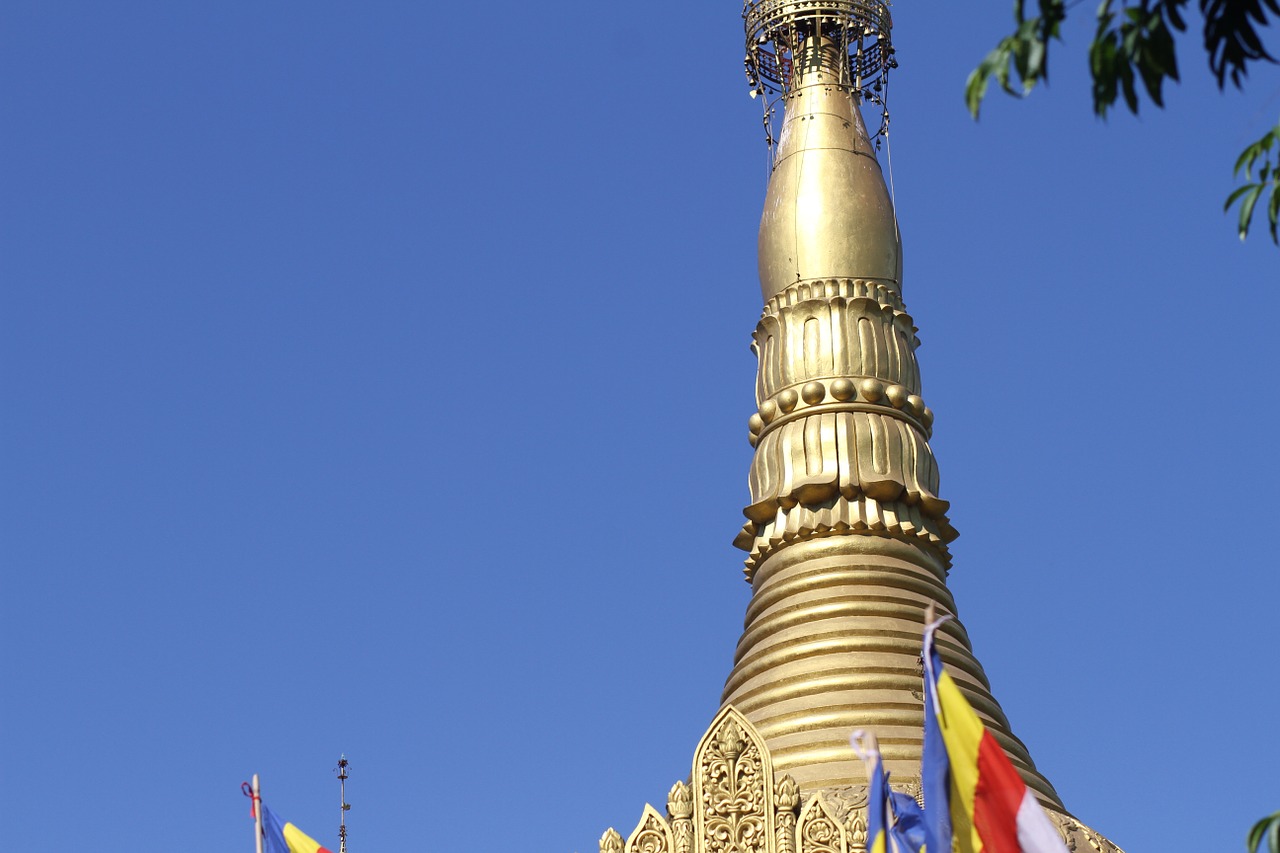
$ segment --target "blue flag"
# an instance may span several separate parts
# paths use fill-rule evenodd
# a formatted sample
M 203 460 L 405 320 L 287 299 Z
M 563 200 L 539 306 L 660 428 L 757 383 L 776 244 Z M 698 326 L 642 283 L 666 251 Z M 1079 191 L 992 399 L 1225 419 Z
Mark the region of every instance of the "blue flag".
M 921 772 L 924 805 L 924 828 L 925 849 L 930 853 L 952 853 L 952 834 L 950 799 L 950 763 L 937 716 L 937 703 L 934 695 L 937 676 L 941 667 L 941 660 L 934 643 L 934 633 L 940 625 L 952 617 L 947 616 L 935 621 L 926 627 L 923 654 L 925 667 L 924 736 Z
M 904 793 L 893 791 L 890 796 L 890 805 L 893 818 L 890 829 L 890 838 L 896 849 L 905 853 L 920 853 L 925 847 L 925 814 L 915 799 Z

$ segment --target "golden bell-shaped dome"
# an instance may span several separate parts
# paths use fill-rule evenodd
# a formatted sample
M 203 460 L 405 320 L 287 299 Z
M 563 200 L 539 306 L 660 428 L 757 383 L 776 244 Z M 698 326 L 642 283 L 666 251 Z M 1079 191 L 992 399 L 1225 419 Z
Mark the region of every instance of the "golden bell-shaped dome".
M 795 282 L 823 278 L 853 278 L 900 282 L 900 246 L 892 201 L 864 123 L 843 69 L 841 53 L 830 42 L 810 39 L 798 58 L 796 83 L 789 93 L 773 172 L 770 179 L 759 234 L 759 273 L 765 302 Z

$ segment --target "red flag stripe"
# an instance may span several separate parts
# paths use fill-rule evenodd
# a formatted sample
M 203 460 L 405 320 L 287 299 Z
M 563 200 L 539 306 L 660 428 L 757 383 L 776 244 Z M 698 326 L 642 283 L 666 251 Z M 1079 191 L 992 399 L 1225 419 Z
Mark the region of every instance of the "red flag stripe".
M 990 730 L 985 730 L 979 746 L 978 759 L 978 779 L 975 793 L 974 824 L 983 843 L 983 853 L 1022 853 L 1017 834 L 1017 815 L 1026 791 L 1025 784 L 1004 754 Z

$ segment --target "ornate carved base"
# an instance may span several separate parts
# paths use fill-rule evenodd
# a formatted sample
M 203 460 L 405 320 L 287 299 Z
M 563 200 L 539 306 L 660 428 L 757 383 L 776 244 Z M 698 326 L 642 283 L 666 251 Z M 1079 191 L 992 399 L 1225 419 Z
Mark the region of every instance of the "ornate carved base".
M 775 778 L 772 759 L 764 741 L 747 719 L 728 705 L 718 715 L 696 749 L 690 782 L 677 782 L 669 793 L 666 818 L 647 804 L 638 823 L 625 842 L 612 827 L 600 838 L 599 853 L 866 853 L 866 786 L 854 784 L 802 792 L 790 776 Z M 1081 853 L 1123 853 L 1116 845 L 1064 812 L 1048 810 L 1069 850 Z M 918 783 L 893 787 L 921 801 Z

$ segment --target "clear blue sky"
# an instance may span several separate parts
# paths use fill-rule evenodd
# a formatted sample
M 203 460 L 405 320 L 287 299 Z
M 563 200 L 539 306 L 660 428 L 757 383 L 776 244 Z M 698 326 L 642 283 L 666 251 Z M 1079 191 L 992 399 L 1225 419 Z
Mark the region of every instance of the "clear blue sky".
M 758 103 L 746 97 L 738 3 L 13 3 L 0 12 L 0 280 L 1 801 L 11 850 L 251 851 L 251 828 L 238 783 L 258 771 L 274 809 L 336 849 L 338 755 L 350 756 L 351 853 L 522 849 L 590 853 L 606 826 L 630 832 L 647 800 L 660 807 L 717 708 L 748 594 L 732 539 L 745 501 L 754 364 L 747 347 L 760 307 L 754 244 L 766 173 Z M 894 184 L 906 246 L 905 295 L 924 341 L 920 356 L 947 498 L 960 532 L 951 581 L 976 650 L 1014 727 L 1072 811 L 1134 853 L 1240 849 L 1249 823 L 1280 806 L 1276 713 L 1277 473 L 1275 370 L 1280 358 L 1280 253 L 1260 233 L 1242 246 L 1221 210 L 1236 153 L 1280 114 L 1280 74 L 1258 67 L 1245 95 L 1215 92 L 1192 36 L 1167 112 L 1093 120 L 1082 54 L 1090 23 L 1080 20 L 1053 61 L 1053 85 L 1022 104 L 996 97 L 976 125 L 961 105 L 966 73 L 1009 26 L 1008 5 L 901 1 L 895 8 L 901 67 L 892 78 Z

